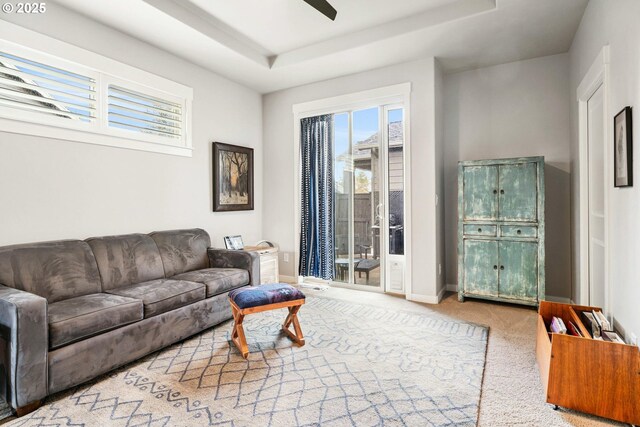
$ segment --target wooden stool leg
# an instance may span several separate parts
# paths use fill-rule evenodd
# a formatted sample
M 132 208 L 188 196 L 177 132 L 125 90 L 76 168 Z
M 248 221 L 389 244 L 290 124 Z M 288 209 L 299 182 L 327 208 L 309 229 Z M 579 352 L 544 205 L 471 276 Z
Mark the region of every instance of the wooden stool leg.
M 297 313 L 301 307 L 300 305 L 297 306 L 289 307 L 289 313 L 283 325 L 282 329 L 288 336 L 291 339 L 300 346 L 304 346 L 305 340 L 297 317 Z M 293 324 L 295 333 L 290 330 L 289 328 L 291 324 Z
M 294 307 L 289 307 L 288 309 L 289 313 L 287 316 L 283 325 L 283 328 L 288 329 L 290 325 L 292 322 L 292 308 Z
M 232 340 L 242 355 L 243 358 L 247 358 L 249 353 L 245 335 L 242 323 L 244 318 L 244 314 L 232 307 L 232 309 L 234 320 L 234 325 L 232 333 Z

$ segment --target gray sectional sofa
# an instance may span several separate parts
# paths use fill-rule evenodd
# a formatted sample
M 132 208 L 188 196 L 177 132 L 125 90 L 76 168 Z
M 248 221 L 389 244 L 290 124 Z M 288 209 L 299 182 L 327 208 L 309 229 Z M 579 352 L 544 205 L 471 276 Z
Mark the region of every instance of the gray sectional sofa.
M 227 295 L 230 290 L 259 283 L 259 259 L 255 253 L 210 248 L 210 238 L 205 230 L 191 229 L 127 235 L 15 245 L 0 248 L 0 392 L 20 416 L 37 408 L 46 396 L 79 384 L 231 318 Z

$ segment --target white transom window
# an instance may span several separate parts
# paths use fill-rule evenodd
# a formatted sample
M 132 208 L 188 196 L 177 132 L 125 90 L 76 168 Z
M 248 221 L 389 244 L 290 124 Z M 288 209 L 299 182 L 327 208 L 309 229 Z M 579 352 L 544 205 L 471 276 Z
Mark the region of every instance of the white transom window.
M 186 156 L 191 156 L 191 109 L 193 90 L 186 86 L 20 27 L 8 23 L 0 29 L 0 131 L 28 134 L 67 140 Z M 48 46 L 44 52 L 28 46 Z

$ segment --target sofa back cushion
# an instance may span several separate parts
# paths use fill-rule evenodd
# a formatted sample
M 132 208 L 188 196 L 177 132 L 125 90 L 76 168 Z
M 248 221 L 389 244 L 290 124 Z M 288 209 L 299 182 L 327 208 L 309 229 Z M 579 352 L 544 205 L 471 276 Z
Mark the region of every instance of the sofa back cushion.
M 51 303 L 78 296 L 101 292 L 101 286 L 100 277 L 94 256 L 88 244 L 82 241 L 74 240 L 48 242 L 16 245 L 0 247 L 0 283 L 4 285 L 29 292 L 45 298 Z
M 93 251 L 102 280 L 103 291 L 105 291 L 133 284 L 164 278 L 164 270 L 160 253 L 153 239 L 147 235 L 141 234 L 99 237 L 91 238 L 86 240 Z
M 155 232 L 150 235 L 156 243 L 160 253 L 164 267 L 164 271 L 167 278 L 186 272 L 200 269 L 209 268 L 209 263 L 207 251 L 211 244 L 209 236 L 207 232 L 201 229 L 191 229 L 187 230 L 178 230 Z

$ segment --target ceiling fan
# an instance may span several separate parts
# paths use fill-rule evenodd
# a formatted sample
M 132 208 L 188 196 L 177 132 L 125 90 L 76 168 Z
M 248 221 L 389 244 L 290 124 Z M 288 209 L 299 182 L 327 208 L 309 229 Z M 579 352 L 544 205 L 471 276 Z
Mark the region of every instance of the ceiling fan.
M 333 21 L 335 20 L 337 13 L 336 9 L 332 7 L 328 1 L 324 0 L 303 0 L 308 4 L 323 14 Z

